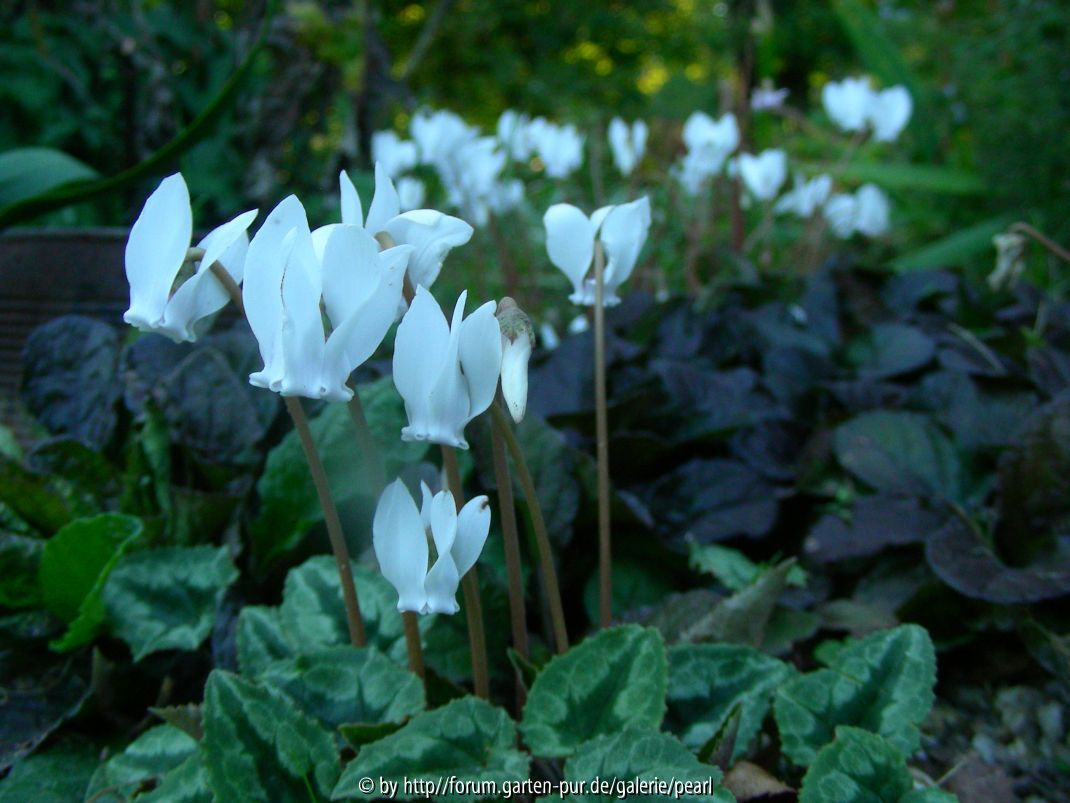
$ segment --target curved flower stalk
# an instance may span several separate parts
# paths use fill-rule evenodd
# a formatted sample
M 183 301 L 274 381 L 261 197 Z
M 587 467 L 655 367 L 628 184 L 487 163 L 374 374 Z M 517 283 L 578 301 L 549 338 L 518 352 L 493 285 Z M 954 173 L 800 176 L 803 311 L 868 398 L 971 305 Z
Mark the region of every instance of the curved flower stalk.
M 770 201 L 776 196 L 787 177 L 787 155 L 782 149 L 767 149 L 757 156 L 747 153 L 741 154 L 738 159 L 738 168 L 739 174 L 748 190 L 759 201 Z
M 188 188 L 181 174 L 176 173 L 164 179 L 147 200 L 142 211 L 132 227 L 125 251 L 125 269 L 130 288 L 130 306 L 124 314 L 125 321 L 143 331 L 157 332 L 177 341 L 195 341 L 197 334 L 197 323 L 221 309 L 228 301 L 228 294 L 210 273 L 211 264 L 218 261 L 238 285 L 242 282 L 248 242 L 246 231 L 258 213 L 256 209 L 247 211 L 210 232 L 197 246 L 202 252 L 194 273 L 172 293 L 172 289 L 184 264 L 188 261 L 192 234 L 192 215 Z
M 630 126 L 619 117 L 615 117 L 610 123 L 608 129 L 608 139 L 612 152 L 615 165 L 623 176 L 629 176 L 642 158 L 645 153 L 648 131 L 645 121 L 637 120 Z
M 580 209 L 568 204 L 557 204 L 550 207 L 543 217 L 547 235 L 547 250 L 551 262 L 566 274 L 574 287 L 569 299 L 575 303 L 591 306 L 595 304 L 595 280 L 586 276 L 592 264 L 596 237 L 601 242 L 607 261 L 604 274 L 604 306 L 612 306 L 621 302 L 615 291 L 631 275 L 646 239 L 651 221 L 649 199 L 645 196 L 627 204 L 603 207 L 595 211 L 589 219 Z
M 378 503 L 373 522 L 373 547 L 383 575 L 396 589 L 399 596 L 397 608 L 401 612 L 454 614 L 460 610 L 456 595 L 461 579 L 476 563 L 488 536 L 491 516 L 487 496 L 474 497 L 458 511 L 452 494 L 448 489 L 432 495 L 426 484 L 421 483 L 422 503 L 420 511 L 402 480 L 398 479 L 386 488 Z M 437 556 L 434 564 L 428 569 L 429 558 L 428 531 L 433 539 Z
M 371 204 L 365 217 L 359 194 L 344 170 L 339 175 L 342 218 L 342 224 L 363 227 L 370 235 L 388 234 L 395 244 L 412 246 L 413 250 L 408 262 L 407 272 L 412 285 L 430 287 L 438 276 L 445 258 L 452 249 L 468 242 L 474 231 L 471 225 L 462 220 L 431 209 L 423 209 L 401 212 L 401 198 L 385 168 L 377 163 L 375 171 L 375 190 Z M 317 251 L 321 253 L 327 238 L 338 224 L 329 224 L 312 232 Z
M 409 424 L 402 429 L 401 438 L 407 441 L 424 441 L 465 449 L 469 448 L 462 432 L 467 423 L 487 409 L 496 393 L 502 359 L 501 331 L 495 315 L 495 301 L 487 302 L 465 320 L 463 314 L 467 291 L 460 293 L 449 325 L 433 296 L 424 287 L 417 287 L 414 298 L 397 331 L 393 364 L 394 383 L 404 400 Z
M 243 299 L 248 320 L 260 347 L 264 368 L 250 376 L 250 383 L 285 395 L 341 401 L 352 399 L 352 392 L 345 384 L 351 372 L 372 355 L 393 322 L 400 301 L 405 267 L 413 248 L 402 245 L 380 253 L 375 239 L 358 226 L 340 225 L 328 232 L 321 259 L 317 255 L 302 205 L 291 195 L 274 209 L 250 245 Z M 333 329 L 326 339 L 320 307 L 321 298 Z

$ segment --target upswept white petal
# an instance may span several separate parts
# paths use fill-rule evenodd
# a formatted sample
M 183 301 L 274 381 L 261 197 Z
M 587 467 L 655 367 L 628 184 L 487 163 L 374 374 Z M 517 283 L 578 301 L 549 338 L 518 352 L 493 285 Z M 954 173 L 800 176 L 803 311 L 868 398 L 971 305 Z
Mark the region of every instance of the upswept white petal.
M 300 227 L 292 230 L 283 243 L 284 264 L 281 288 L 283 310 L 281 332 L 284 372 L 272 388 L 284 396 L 302 396 L 319 399 L 323 394 L 322 375 L 324 352 L 324 333 L 320 306 L 319 265 L 315 259 L 309 229 Z
M 912 113 L 912 98 L 905 86 L 895 86 L 877 93 L 872 97 L 868 113 L 869 119 L 873 127 L 874 137 L 877 141 L 891 142 L 895 140 L 909 121 Z
M 400 213 L 400 202 L 398 194 L 390 177 L 381 163 L 375 163 L 375 190 L 372 202 L 365 223 L 365 228 L 373 235 L 386 230 L 387 223 Z
M 739 155 L 739 171 L 744 183 L 753 196 L 759 200 L 768 201 L 775 197 L 787 177 L 787 155 L 782 149 L 767 149 L 757 156 L 746 153 Z
M 840 82 L 829 82 L 822 88 L 822 102 L 826 112 L 835 124 L 842 130 L 849 132 L 860 131 L 865 127 L 874 96 L 868 77 L 848 78 Z
M 877 237 L 888 231 L 890 224 L 890 204 L 886 195 L 880 188 L 873 184 L 865 184 L 855 192 L 856 206 L 856 218 L 854 226 L 857 231 L 868 237 Z
M 380 279 L 379 258 L 379 247 L 373 236 L 361 227 L 349 225 L 337 225 L 330 229 L 329 236 L 320 256 L 323 279 L 323 299 L 327 314 L 333 326 L 337 328 L 357 311 L 377 291 Z
M 415 248 L 409 261 L 408 274 L 413 287 L 431 287 L 440 272 L 444 259 L 452 248 L 465 244 L 472 238 L 473 227 L 461 219 L 432 210 L 416 210 L 398 215 L 387 222 L 384 228 L 397 244 L 408 244 Z
M 430 391 L 430 418 L 424 431 L 424 436 L 433 442 L 465 449 L 469 446 L 463 437 L 463 428 L 470 419 L 470 401 L 467 383 L 461 370 L 460 357 L 460 346 L 463 312 L 468 291 L 462 291 L 455 305 L 447 348 L 439 374 Z M 419 432 L 414 429 L 415 439 L 422 439 Z
M 455 597 L 460 580 L 460 575 L 454 559 L 451 553 L 458 530 L 458 517 L 454 498 L 450 492 L 442 491 L 434 496 L 430 506 L 430 527 L 438 558 L 427 574 L 425 582 L 425 590 L 427 595 L 426 612 L 452 614 L 460 610 Z
M 456 534 L 452 549 L 452 555 L 458 572 L 461 578 L 475 565 L 485 544 L 489 531 L 491 515 L 487 496 L 476 496 L 463 506 L 457 517 Z
M 363 226 L 364 220 L 362 205 L 357 191 L 346 171 L 342 170 L 339 175 L 341 208 L 341 218 L 343 224 Z
M 407 245 L 393 249 L 389 260 L 376 256 L 379 273 L 374 294 L 355 310 L 332 332 L 327 341 L 324 354 L 323 383 L 327 391 L 325 398 L 348 400 L 353 395 L 345 383 L 352 371 L 367 360 L 379 346 L 395 319 L 395 313 L 401 300 L 406 253 L 412 250 Z
M 265 367 L 250 376 L 250 382 L 256 386 L 270 388 L 281 380 L 283 368 L 280 344 L 282 317 L 282 298 L 281 289 L 284 266 L 282 258 L 282 243 L 288 232 L 300 226 L 308 227 L 303 205 L 291 194 L 272 210 L 250 242 L 246 257 L 243 286 L 243 300 L 247 319 L 256 338 Z
M 218 261 L 237 283 L 241 285 L 248 246 L 246 231 L 257 215 L 257 210 L 250 210 L 213 230 L 197 246 L 205 251 L 196 273 L 178 288 L 167 304 L 159 331 L 177 340 L 194 341 L 197 333 L 195 326 L 199 321 L 223 308 L 229 300 L 229 295 L 222 285 L 211 273 L 210 266 Z
M 181 174 L 176 173 L 164 179 L 155 191 L 149 196 L 141 213 L 132 227 L 125 251 L 125 269 L 130 288 L 130 306 L 124 314 L 125 321 L 143 330 L 152 330 L 161 323 L 174 281 L 184 261 L 192 237 L 192 216 L 188 188 Z
M 583 282 L 593 258 L 595 227 L 583 212 L 571 204 L 555 204 L 546 211 L 543 219 L 547 237 L 547 250 L 550 261 L 568 277 L 574 288 L 574 294 L 582 294 Z
M 849 194 L 836 194 L 829 198 L 823 208 L 823 214 L 834 234 L 841 239 L 846 239 L 854 232 L 857 213 L 857 202 L 854 196 Z
M 373 547 L 383 575 L 398 591 L 399 597 L 397 609 L 403 611 L 422 612 L 426 603 L 426 595 L 424 587 L 429 553 L 424 527 L 414 501 L 400 478 L 390 484 L 383 493 L 378 503 L 373 521 Z
M 495 314 L 496 302 L 490 301 L 480 307 L 460 325 L 459 355 L 461 368 L 468 386 L 470 405 L 467 416 L 468 421 L 485 411 L 492 402 L 497 389 L 502 359 L 501 329 Z
M 430 391 L 444 367 L 449 340 L 449 327 L 441 310 L 434 298 L 425 288 L 418 286 L 413 300 L 398 327 L 396 335 L 393 362 L 393 381 L 405 403 L 409 425 L 402 430 L 403 439 L 414 439 L 417 433 L 426 433 L 431 407 Z
M 631 274 L 638 260 L 639 254 L 646 240 L 651 222 L 650 200 L 645 196 L 637 200 L 614 208 L 606 218 L 601 227 L 599 238 L 603 244 L 607 260 L 604 275 L 604 281 L 606 292 L 606 304 L 611 303 L 610 298 L 616 299 L 616 290 Z

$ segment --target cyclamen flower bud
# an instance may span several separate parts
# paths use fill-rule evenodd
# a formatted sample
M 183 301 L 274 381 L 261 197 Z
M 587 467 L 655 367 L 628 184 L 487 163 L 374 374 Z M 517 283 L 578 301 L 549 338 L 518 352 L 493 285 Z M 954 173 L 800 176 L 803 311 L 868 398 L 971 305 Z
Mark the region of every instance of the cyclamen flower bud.
M 501 373 L 501 387 L 503 396 L 514 421 L 518 423 L 523 420 L 526 410 L 528 383 L 528 363 L 535 340 L 533 328 L 530 319 L 511 297 L 505 297 L 499 302 L 496 314 L 501 331 L 502 354 Z

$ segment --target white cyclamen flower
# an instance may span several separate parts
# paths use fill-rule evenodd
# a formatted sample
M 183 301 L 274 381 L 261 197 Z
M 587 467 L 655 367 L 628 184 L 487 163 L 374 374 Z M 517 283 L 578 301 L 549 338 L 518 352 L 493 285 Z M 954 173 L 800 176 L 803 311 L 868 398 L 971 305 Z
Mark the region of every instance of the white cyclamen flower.
M 781 149 L 767 149 L 757 156 L 746 153 L 740 155 L 738 161 L 739 173 L 746 187 L 755 198 L 762 201 L 767 201 L 774 198 L 786 179 L 787 173 L 787 154 Z
M 404 441 L 425 441 L 467 449 L 463 431 L 468 422 L 488 408 L 496 392 L 502 360 L 501 331 L 495 315 L 495 301 L 487 302 L 465 320 L 463 314 L 467 291 L 462 292 L 455 306 L 452 323 L 448 324 L 437 302 L 427 290 L 418 285 L 413 301 L 398 327 L 393 362 L 393 380 L 404 401 L 409 423 L 401 432 Z
M 638 260 L 638 256 L 645 242 L 651 221 L 649 200 L 646 196 L 627 204 L 603 207 L 597 210 L 588 218 L 580 209 L 568 204 L 557 204 L 550 207 L 544 215 L 548 255 L 552 263 L 566 274 L 574 287 L 569 299 L 578 304 L 595 305 L 595 280 L 587 277 L 594 257 L 596 237 L 601 243 L 605 255 L 604 280 L 604 307 L 618 304 L 617 288 L 629 277 Z
M 468 125 L 457 115 L 445 109 L 433 112 L 419 111 L 412 119 L 410 127 L 411 136 L 418 146 L 419 156 L 422 164 L 437 165 L 442 159 L 447 159 L 465 143 L 478 137 L 478 129 Z
M 164 179 L 147 200 L 141 213 L 132 227 L 125 251 L 125 269 L 130 289 L 130 305 L 124 314 L 125 321 L 143 331 L 157 332 L 177 341 L 194 341 L 197 335 L 195 324 L 224 307 L 230 296 L 212 274 L 209 267 L 217 260 L 238 284 L 242 282 L 248 241 L 246 232 L 257 214 L 257 210 L 247 211 L 209 233 L 197 246 L 204 251 L 194 274 L 172 293 L 173 286 L 187 257 L 192 235 L 192 215 L 188 188 L 180 173 Z
M 426 484 L 422 484 L 422 503 L 420 511 L 400 478 L 387 487 L 379 500 L 373 520 L 373 547 L 383 575 L 397 590 L 399 597 L 397 609 L 403 612 L 453 614 L 460 610 L 455 597 L 460 581 L 477 562 L 489 532 L 490 512 L 487 496 L 474 497 L 458 513 L 454 498 L 448 490 L 432 495 Z M 437 558 L 429 570 L 428 530 L 436 546 Z
M 630 127 L 620 117 L 615 117 L 610 123 L 608 129 L 608 139 L 616 168 L 625 176 L 630 175 L 645 153 L 648 130 L 646 123 L 641 120 L 635 120 Z
M 250 244 L 243 293 L 246 315 L 264 360 L 264 368 L 250 376 L 250 383 L 290 396 L 348 401 L 353 393 L 345 384 L 352 371 L 372 355 L 393 323 L 400 300 L 406 263 L 413 247 L 403 245 L 380 253 L 377 241 L 357 225 L 338 225 L 329 233 L 320 258 L 316 253 L 303 206 L 291 195 L 274 209 Z M 321 301 L 333 329 L 325 338 Z
M 362 226 L 373 236 L 385 232 L 398 245 L 410 245 L 414 248 L 407 267 L 410 283 L 415 287 L 421 285 L 429 288 L 438 276 L 445 258 L 453 248 L 468 243 L 473 233 L 473 227 L 462 220 L 431 209 L 420 209 L 402 212 L 399 193 L 381 165 L 376 165 L 374 197 L 365 220 L 361 202 L 353 183 L 343 170 L 340 175 L 342 224 Z M 313 231 L 313 237 L 318 253 L 335 223 Z
M 700 110 L 691 114 L 685 122 L 682 134 L 684 142 L 688 150 L 687 159 L 691 161 L 691 169 L 712 176 L 719 172 L 727 159 L 738 147 L 740 139 L 739 129 L 735 116 L 728 112 L 715 121 Z
M 839 193 L 830 197 L 826 202 L 823 209 L 823 214 L 831 229 L 836 236 L 842 239 L 847 239 L 854 233 L 857 214 L 857 202 L 853 194 Z
M 507 109 L 500 116 L 496 126 L 496 134 L 499 142 L 514 160 L 525 161 L 532 155 L 533 150 L 531 140 L 527 130 L 529 121 L 527 116 L 511 109 Z
M 754 111 L 776 110 L 782 107 L 789 94 L 789 90 L 785 88 L 777 89 L 766 79 L 760 87 L 754 88 L 751 95 L 750 107 Z
M 394 131 L 386 130 L 372 134 L 371 149 L 372 161 L 383 166 L 389 176 L 395 178 L 412 169 L 417 163 L 418 156 L 416 143 L 409 141 L 404 141 Z
M 904 86 L 895 86 L 872 95 L 867 117 L 873 128 L 874 140 L 885 142 L 890 142 L 896 139 L 909 121 L 912 113 L 912 98 Z
M 808 181 L 804 181 L 796 174 L 794 188 L 778 200 L 774 208 L 777 213 L 791 213 L 801 218 L 805 219 L 810 217 L 823 206 L 828 199 L 832 188 L 832 178 L 827 174 L 822 174 Z
M 582 165 L 583 157 L 584 137 L 572 124 L 561 126 L 542 120 L 535 120 L 528 128 L 535 150 L 545 166 L 546 176 L 557 179 L 565 178 Z
M 827 82 L 822 90 L 822 103 L 831 120 L 843 131 L 854 132 L 863 130 L 869 120 L 870 111 L 874 96 L 874 92 L 867 76 L 858 78 L 847 78 L 840 82 Z

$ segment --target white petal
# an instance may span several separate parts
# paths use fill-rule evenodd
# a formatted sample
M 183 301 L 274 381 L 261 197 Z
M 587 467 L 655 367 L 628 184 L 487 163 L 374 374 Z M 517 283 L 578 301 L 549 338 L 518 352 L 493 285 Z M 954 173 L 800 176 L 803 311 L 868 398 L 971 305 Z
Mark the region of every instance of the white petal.
M 477 562 L 489 532 L 491 513 L 486 496 L 477 496 L 469 501 L 462 509 L 457 516 L 456 536 L 453 544 L 452 553 L 459 574 L 462 578 Z
M 398 611 L 421 612 L 426 604 L 424 585 L 427 569 L 429 551 L 424 528 L 414 501 L 400 478 L 388 486 L 379 500 L 373 520 L 373 547 L 383 575 L 399 593 Z
M 257 210 L 250 210 L 212 231 L 197 245 L 206 251 L 196 274 L 182 284 L 171 298 L 165 309 L 163 327 L 183 340 L 194 341 L 196 334 L 194 325 L 199 321 L 223 308 L 229 300 L 229 295 L 222 285 L 212 274 L 210 267 L 217 260 L 240 286 L 243 278 L 245 260 L 248 249 L 247 229 L 257 215 Z
M 329 389 L 326 397 L 349 400 L 351 393 L 344 383 L 352 371 L 367 360 L 377 349 L 393 323 L 402 294 L 405 254 L 391 254 L 390 266 L 382 265 L 386 260 L 377 255 L 373 257 L 379 276 L 374 294 L 353 311 L 347 319 L 331 333 L 326 345 L 323 370 L 324 384 Z M 395 252 L 410 250 L 409 246 L 400 246 L 390 251 Z
M 438 556 L 425 581 L 425 589 L 427 596 L 427 612 L 453 614 L 460 609 L 455 599 L 460 577 L 452 552 L 458 531 L 458 515 L 454 499 L 450 492 L 443 491 L 435 495 L 430 505 L 430 528 Z
M 472 238 L 473 227 L 464 221 L 433 210 L 416 210 L 401 214 L 388 221 L 385 228 L 397 244 L 410 244 L 415 249 L 409 261 L 408 274 L 413 287 L 423 286 L 430 288 L 440 272 L 444 259 L 452 248 L 465 244 Z
M 362 205 L 359 196 L 354 185 L 346 172 L 342 170 L 339 175 L 342 224 L 363 226 L 364 222 Z
M 319 270 L 312 251 L 311 236 L 307 229 L 297 228 L 288 235 L 283 247 L 285 261 L 281 287 L 283 308 L 281 341 L 283 352 L 283 373 L 277 389 L 283 396 L 303 396 L 309 398 L 320 398 L 323 394 L 324 331 L 320 307 L 320 289 L 317 281 Z
M 184 261 L 192 237 L 192 217 L 188 189 L 182 175 L 177 173 L 164 179 L 155 191 L 149 196 L 141 213 L 132 227 L 125 251 L 125 270 L 130 289 L 130 305 L 124 316 L 124 321 L 144 330 L 151 330 L 162 322 L 172 285 Z
M 332 325 L 336 328 L 349 318 L 377 291 L 380 280 L 379 259 L 379 247 L 373 236 L 359 226 L 338 225 L 331 228 L 320 258 L 322 266 L 324 304 Z
M 393 381 L 405 403 L 409 425 L 402 430 L 402 438 L 408 440 L 426 440 L 430 418 L 430 391 L 443 368 L 450 335 L 448 325 L 436 301 L 426 289 L 417 286 L 414 298 L 398 327 L 396 335 L 393 362 Z
M 421 480 L 420 484 L 421 490 L 421 503 L 420 512 L 421 518 L 425 531 L 431 531 L 431 505 L 434 495 L 425 481 Z
M 247 319 L 257 340 L 265 368 L 250 377 L 250 381 L 256 386 L 269 387 L 280 382 L 282 369 L 280 343 L 282 324 L 282 279 L 284 267 L 282 251 L 283 240 L 290 231 L 307 224 L 304 208 L 296 197 L 292 195 L 282 201 L 268 216 L 250 243 L 246 257 L 243 286 L 243 300 Z
M 603 244 L 607 260 L 604 279 L 607 296 L 615 297 L 617 288 L 630 276 L 638 260 L 639 254 L 646 240 L 651 222 L 649 199 L 645 196 L 635 201 L 615 207 L 607 217 L 601 228 L 600 239 Z
M 564 272 L 572 284 L 575 293 L 581 293 L 584 278 L 591 264 L 593 256 L 595 229 L 590 220 L 577 208 L 568 204 L 557 204 L 550 207 L 544 215 L 544 224 L 547 236 L 546 242 L 549 259 L 557 267 Z
M 470 402 L 468 386 L 460 366 L 460 347 L 463 312 L 467 291 L 462 291 L 455 306 L 446 350 L 442 358 L 440 371 L 435 382 L 431 387 L 429 397 L 429 419 L 427 437 L 431 442 L 466 449 L 468 445 L 463 436 L 463 428 L 469 419 Z
M 495 301 L 485 303 L 461 324 L 459 351 L 460 364 L 468 387 L 469 408 L 465 424 L 488 408 L 496 393 L 502 360 L 501 330 L 495 314 Z
M 874 95 L 869 111 L 869 117 L 874 129 L 874 138 L 878 141 L 894 141 L 909 121 L 912 111 L 912 97 L 904 86 L 895 86 Z
M 855 227 L 857 231 L 869 237 L 876 237 L 885 233 L 889 229 L 890 204 L 886 195 L 880 188 L 872 184 L 866 184 L 859 188 L 855 195 L 857 207 Z
M 397 191 L 386 170 L 379 162 L 375 164 L 375 190 L 371 206 L 368 213 L 365 228 L 373 235 L 386 230 L 388 222 L 400 213 L 400 202 Z

